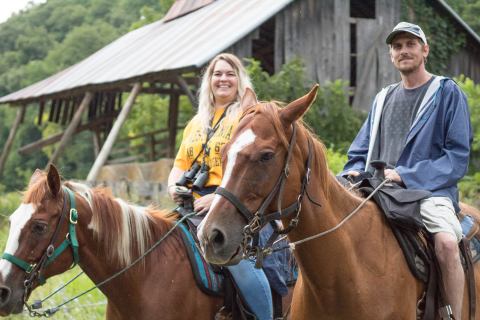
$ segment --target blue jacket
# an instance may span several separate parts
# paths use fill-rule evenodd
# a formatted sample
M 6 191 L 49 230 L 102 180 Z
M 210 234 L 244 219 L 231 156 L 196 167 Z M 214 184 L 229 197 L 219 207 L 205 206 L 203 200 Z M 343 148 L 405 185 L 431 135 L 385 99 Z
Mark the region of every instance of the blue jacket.
M 456 210 L 459 211 L 457 182 L 467 173 L 471 142 L 473 138 L 468 107 L 466 97 L 453 80 L 442 77 L 436 77 L 429 86 L 408 134 L 404 147 L 395 168 L 407 188 L 427 190 L 431 192 L 433 196 L 445 196 L 451 199 Z M 358 171 L 368 170 L 371 159 L 371 153 L 377 137 L 384 100 L 390 86 L 385 88 L 377 94 L 368 117 L 349 149 L 348 154 L 348 161 L 344 168 L 342 175 L 351 170 Z

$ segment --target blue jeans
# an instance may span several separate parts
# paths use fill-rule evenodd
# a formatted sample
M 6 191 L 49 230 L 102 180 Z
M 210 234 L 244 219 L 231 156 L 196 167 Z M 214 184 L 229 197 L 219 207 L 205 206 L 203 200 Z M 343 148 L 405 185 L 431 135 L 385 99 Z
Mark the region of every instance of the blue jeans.
M 273 319 L 272 295 L 268 281 L 263 270 L 261 269 L 256 269 L 253 262 L 249 260 L 242 260 L 239 264 L 232 266 L 228 266 L 227 268 L 233 277 L 244 301 L 250 310 L 254 313 L 258 320 L 269 320 Z

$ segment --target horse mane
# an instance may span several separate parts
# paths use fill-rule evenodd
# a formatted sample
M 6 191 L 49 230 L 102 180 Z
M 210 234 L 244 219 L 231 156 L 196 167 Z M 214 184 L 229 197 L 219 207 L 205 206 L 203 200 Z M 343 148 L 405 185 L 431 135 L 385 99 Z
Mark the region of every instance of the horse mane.
M 296 122 L 298 124 L 297 131 L 297 144 L 303 133 L 306 138 L 312 142 L 313 152 L 316 158 L 312 160 L 312 171 L 318 173 L 318 181 L 317 186 L 321 188 L 327 198 L 329 193 L 328 182 L 330 174 L 327 161 L 325 145 L 321 141 L 304 122 L 302 118 Z M 257 104 L 250 112 L 263 114 L 270 118 L 276 132 L 285 148 L 288 148 L 289 144 L 289 139 L 286 135 L 284 127 L 279 116 L 279 112 L 282 108 L 283 103 L 275 101 L 268 102 Z M 307 157 L 307 150 L 303 156 Z
M 88 203 L 92 212 L 92 218 L 88 227 L 93 230 L 95 236 L 99 243 L 102 243 L 110 261 L 119 263 L 122 267 L 128 265 L 152 246 L 155 240 L 168 231 L 176 217 L 170 211 L 160 210 L 153 206 L 144 207 L 131 204 L 119 198 L 115 198 L 109 189 L 100 187 L 94 188 L 90 188 L 82 184 L 69 181 L 65 184 L 85 199 Z
M 125 266 L 141 255 L 163 234 L 171 227 L 176 216 L 167 211 L 159 210 L 152 206 L 142 207 L 130 204 L 119 198 L 114 198 L 110 190 L 105 188 L 92 188 L 80 183 L 69 181 L 64 185 L 86 200 L 92 212 L 92 218 L 88 226 L 93 232 L 96 239 L 103 247 L 109 261 Z M 23 196 L 23 203 L 40 203 L 45 199 L 51 199 L 52 195 L 48 185 L 46 172 L 36 172 Z M 57 201 L 60 211 L 63 202 Z

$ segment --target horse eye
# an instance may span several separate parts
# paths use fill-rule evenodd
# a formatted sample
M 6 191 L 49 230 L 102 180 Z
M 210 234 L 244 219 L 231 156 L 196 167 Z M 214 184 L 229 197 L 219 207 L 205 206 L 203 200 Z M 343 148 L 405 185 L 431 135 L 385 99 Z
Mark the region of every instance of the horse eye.
M 32 227 L 32 232 L 36 233 L 36 234 L 40 235 L 44 234 L 47 230 L 47 224 L 41 223 L 34 223 Z
M 262 153 L 260 158 L 260 162 L 266 162 L 272 159 L 273 159 L 274 155 L 274 153 L 272 152 L 266 152 Z

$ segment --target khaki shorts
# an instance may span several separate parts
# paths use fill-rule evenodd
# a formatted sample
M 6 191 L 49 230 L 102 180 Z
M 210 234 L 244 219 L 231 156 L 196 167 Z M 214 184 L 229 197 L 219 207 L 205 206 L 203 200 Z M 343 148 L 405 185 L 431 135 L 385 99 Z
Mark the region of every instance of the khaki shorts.
M 462 239 L 462 231 L 460 223 L 455 213 L 452 201 L 447 197 L 431 197 L 421 201 L 420 206 L 420 211 L 423 222 L 427 230 L 431 233 L 447 232 L 455 236 L 458 242 Z

